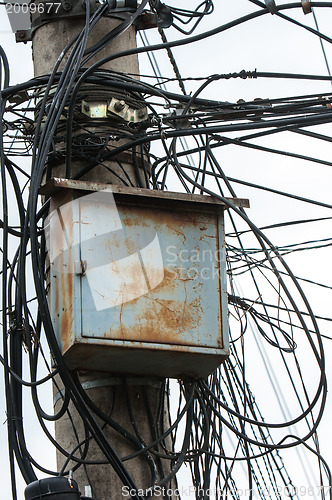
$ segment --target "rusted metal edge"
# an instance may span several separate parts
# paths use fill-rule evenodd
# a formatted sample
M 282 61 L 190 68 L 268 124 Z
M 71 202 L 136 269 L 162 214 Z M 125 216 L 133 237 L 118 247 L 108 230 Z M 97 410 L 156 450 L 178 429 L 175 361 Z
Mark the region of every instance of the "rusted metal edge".
M 165 201 L 170 202 L 184 202 L 199 203 L 206 206 L 220 206 L 224 209 L 227 209 L 227 204 L 216 198 L 204 195 L 153 190 L 143 188 L 123 186 L 77 180 L 60 178 L 52 178 L 40 188 L 39 193 L 42 195 L 52 196 L 62 189 L 68 189 L 92 192 L 104 191 L 105 192 L 111 192 L 117 197 L 130 199 L 139 197 L 142 201 L 147 200 L 165 203 Z M 239 207 L 250 208 L 249 199 L 236 198 L 225 198 L 235 206 Z
M 126 375 L 152 376 L 160 378 L 168 377 L 173 378 L 205 378 L 228 357 L 229 352 L 223 349 L 176 346 L 171 352 L 168 345 L 162 344 L 148 344 L 144 346 L 138 342 L 126 342 L 115 340 L 104 340 L 82 337 L 80 341 L 71 345 L 67 352 L 63 352 L 65 362 L 69 369 L 87 370 L 98 358 L 98 371 L 117 374 L 126 373 Z M 124 354 L 126 358 L 126 363 L 122 362 Z
M 103 346 L 103 350 L 107 347 L 111 349 L 118 348 L 128 348 L 144 352 L 149 351 L 153 351 L 170 352 L 170 346 L 172 352 L 180 352 L 211 355 L 228 356 L 229 352 L 228 347 L 202 346 L 193 345 L 175 344 L 162 343 L 145 341 L 116 339 L 90 336 L 86 335 L 82 335 L 79 339 L 79 341 L 75 340 L 69 347 L 70 348 L 85 345 Z

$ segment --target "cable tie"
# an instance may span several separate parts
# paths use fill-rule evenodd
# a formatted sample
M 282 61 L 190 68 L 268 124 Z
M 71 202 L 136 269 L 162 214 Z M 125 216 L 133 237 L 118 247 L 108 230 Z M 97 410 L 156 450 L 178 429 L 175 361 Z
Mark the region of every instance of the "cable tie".
M 311 13 L 312 13 L 311 3 L 310 0 L 301 0 L 302 8 L 303 11 L 305 15 Z
M 261 293 L 257 298 L 251 305 L 247 304 L 246 303 L 247 308 L 243 313 L 241 317 L 240 316 L 240 320 L 249 312 L 250 312 L 251 309 L 253 309 L 254 304 L 257 303 L 258 300 L 262 298 Z
M 265 3 L 268 9 L 272 15 L 276 13 L 277 11 L 277 7 L 275 3 L 275 0 L 265 0 Z

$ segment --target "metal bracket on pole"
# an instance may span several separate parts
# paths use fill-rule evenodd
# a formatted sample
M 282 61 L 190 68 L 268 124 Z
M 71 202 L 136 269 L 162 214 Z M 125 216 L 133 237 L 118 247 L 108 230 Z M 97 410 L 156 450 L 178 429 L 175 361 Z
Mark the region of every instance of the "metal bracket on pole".
M 102 3 L 107 3 L 110 11 L 113 10 L 121 8 L 131 9 L 136 10 L 137 8 L 137 0 L 106 0 L 106 2 L 99 2 Z
M 131 123 L 139 123 L 148 119 L 148 114 L 146 106 L 135 108 L 126 103 L 124 100 L 112 97 L 110 101 L 97 101 L 90 102 L 83 100 L 81 103 L 81 113 L 91 118 L 105 119 L 113 116 L 120 118 L 126 122 Z
M 41 26 L 59 19 L 80 18 L 84 18 L 86 14 L 84 2 L 79 2 L 73 3 L 69 0 L 63 0 L 60 2 L 56 3 L 54 8 L 50 9 L 47 2 L 41 1 L 40 4 L 45 4 L 45 8 L 36 11 L 36 14 L 31 14 L 31 29 L 25 30 L 20 30 L 16 32 L 16 42 L 24 42 L 31 41 L 34 33 Z M 137 0 L 105 0 L 109 7 L 108 11 L 104 15 L 107 17 L 113 17 L 122 20 L 126 19 L 133 12 L 137 9 Z M 133 23 L 137 30 L 153 28 L 158 27 L 158 19 L 157 14 L 150 11 L 144 11 Z M 98 0 L 90 0 L 90 10 L 93 14 L 101 4 Z

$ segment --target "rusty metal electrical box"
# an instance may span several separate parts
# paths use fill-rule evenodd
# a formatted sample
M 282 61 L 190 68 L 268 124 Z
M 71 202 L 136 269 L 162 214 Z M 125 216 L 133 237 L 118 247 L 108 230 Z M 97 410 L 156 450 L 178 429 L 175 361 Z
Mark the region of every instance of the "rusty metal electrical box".
M 54 328 L 64 359 L 70 369 L 92 370 L 139 375 L 148 375 L 164 377 L 206 377 L 228 356 L 228 331 L 224 234 L 224 212 L 226 204 L 207 196 L 165 192 L 63 179 L 53 179 L 42 188 L 42 193 L 51 196 L 50 212 L 45 225 L 50 265 L 50 286 L 49 303 Z M 231 199 L 238 206 L 248 206 L 247 200 Z

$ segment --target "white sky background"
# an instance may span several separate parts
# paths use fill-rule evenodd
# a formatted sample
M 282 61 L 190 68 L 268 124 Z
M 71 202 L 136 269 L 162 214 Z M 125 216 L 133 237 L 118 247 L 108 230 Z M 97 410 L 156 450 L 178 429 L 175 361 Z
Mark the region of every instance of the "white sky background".
M 183 77 L 190 76 L 206 76 L 218 73 L 228 73 L 249 70 L 317 74 L 326 75 L 327 71 L 318 38 L 272 15 L 266 15 L 191 46 L 174 49 L 174 54 Z M 225 174 L 331 204 L 332 167 L 231 146 L 220 148 L 218 157 Z M 258 80 L 237 80 L 231 79 L 212 84 L 204 93 L 205 97 L 232 102 L 262 98 L 328 92 L 332 90 L 329 82 L 314 82 L 264 79 Z M 331 216 L 331 211 L 234 184 L 238 196 L 250 198 L 251 206 L 248 214 L 258 227 L 288 220 Z M 332 283 L 331 250 L 327 248 L 290 255 L 287 260 L 296 275 L 329 285 Z M 301 137 L 297 135 L 276 134 L 259 140 L 259 144 L 278 149 L 291 150 L 332 161 L 332 147 L 329 143 Z M 0 43 L 6 51 L 11 66 L 11 83 L 22 82 L 32 77 L 31 44 L 15 44 L 13 34 L 0 34 Z M 331 237 L 331 221 L 266 232 L 274 244 L 280 245 Z M 207 30 L 258 9 L 247 0 L 215 0 L 215 12 L 200 24 L 200 30 Z M 4 395 L 0 392 L 0 476 L 2 480 L 1 499 L 7 500 L 11 499 L 6 441 L 5 408 Z M 256 363 L 249 364 L 248 375 L 250 386 L 269 421 L 278 420 L 279 410 L 272 405 L 266 394 L 266 381 L 261 379 Z M 331 291 L 318 288 L 312 285 L 303 285 L 315 314 L 331 317 Z M 25 422 L 27 435 L 41 462 L 48 467 L 52 467 L 49 449 L 40 438 L 40 431 L 31 424 L 33 416 L 27 414 Z M 330 421 L 332 412 L 332 403 L 330 397 L 319 431 L 322 456 L 332 464 Z M 315 9 L 320 31 L 331 36 L 332 13 L 331 9 Z M 284 12 L 314 28 L 313 15 L 305 16 L 300 9 Z M 287 463 L 289 473 L 294 475 L 299 488 L 301 480 L 296 459 L 294 455 Z M 332 373 L 329 361 L 332 351 L 332 341 L 325 340 L 328 382 L 332 380 Z M 160 52 L 158 59 L 159 65 L 167 75 L 173 76 L 166 56 Z M 51 389 L 46 388 L 42 398 L 49 411 L 52 404 Z M 332 136 L 332 124 L 311 129 Z M 4 8 L 0 5 L 0 16 L 1 32 L 5 23 L 9 25 Z M 322 333 L 331 336 L 330 322 L 320 322 Z M 150 43 L 159 42 L 158 34 L 153 30 L 147 32 Z M 24 482 L 18 480 L 19 499 L 23 500 Z M 332 48 L 325 44 L 329 62 L 332 67 Z M 141 72 L 149 71 L 144 57 L 141 64 Z M 195 89 L 200 83 L 185 84 L 188 89 Z M 183 1 L 181 7 L 191 6 L 192 2 Z M 172 37 L 171 32 L 167 31 L 167 36 Z M 295 414 L 299 410 L 291 408 Z M 180 3 L 173 0 L 172 5 Z M 254 348 L 251 355 L 256 356 Z

